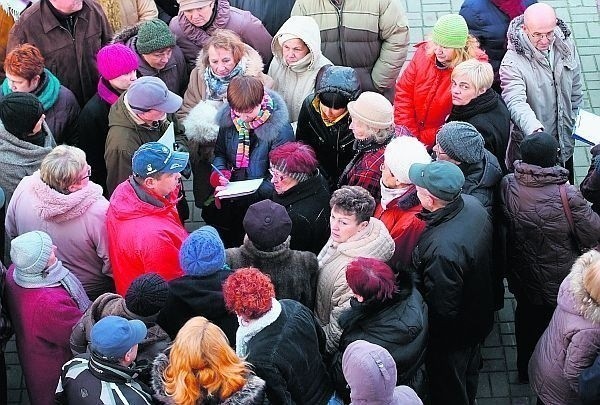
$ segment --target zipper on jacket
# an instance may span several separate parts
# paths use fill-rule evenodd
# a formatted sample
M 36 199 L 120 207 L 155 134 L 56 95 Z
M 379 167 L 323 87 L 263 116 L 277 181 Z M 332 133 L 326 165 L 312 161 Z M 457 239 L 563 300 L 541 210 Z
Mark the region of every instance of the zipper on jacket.
M 339 7 L 334 0 L 329 0 L 332 5 L 336 11 L 338 19 L 338 24 L 337 28 L 338 34 L 338 48 L 340 53 L 340 57 L 342 61 L 342 66 L 348 66 L 347 62 L 346 62 L 344 42 L 342 39 L 342 27 L 343 19 L 342 15 L 343 15 L 342 11 L 343 5 L 343 0 Z

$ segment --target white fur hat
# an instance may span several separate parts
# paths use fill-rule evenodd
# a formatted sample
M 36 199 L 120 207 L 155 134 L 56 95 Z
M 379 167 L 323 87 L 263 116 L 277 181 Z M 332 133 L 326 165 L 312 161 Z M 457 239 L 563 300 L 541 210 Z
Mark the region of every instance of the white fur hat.
M 415 138 L 408 136 L 401 136 L 392 140 L 387 146 L 384 153 L 384 160 L 386 165 L 397 180 L 404 184 L 411 184 L 408 174 L 410 166 L 414 163 L 418 163 L 427 164 L 431 162 L 431 158 L 427 151 L 425 145 Z

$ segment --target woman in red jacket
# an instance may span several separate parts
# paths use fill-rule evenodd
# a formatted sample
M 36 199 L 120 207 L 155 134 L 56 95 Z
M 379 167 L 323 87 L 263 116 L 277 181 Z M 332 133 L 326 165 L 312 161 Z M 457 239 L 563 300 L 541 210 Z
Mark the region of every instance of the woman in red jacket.
M 415 54 L 397 83 L 394 104 L 394 120 L 396 124 L 405 126 L 430 150 L 435 143 L 435 134 L 451 111 L 452 105 L 450 90 L 452 69 L 461 62 L 472 58 L 487 61 L 487 55 L 479 48 L 479 44 L 476 38 L 468 34 L 468 27 L 463 17 L 457 14 L 450 14 L 440 17 L 434 26 L 430 40 L 417 45 L 417 50 Z

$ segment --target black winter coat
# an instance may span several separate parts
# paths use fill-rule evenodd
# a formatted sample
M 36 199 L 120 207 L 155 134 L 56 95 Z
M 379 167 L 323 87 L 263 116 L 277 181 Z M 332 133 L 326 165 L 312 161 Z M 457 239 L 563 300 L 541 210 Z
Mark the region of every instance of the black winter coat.
M 439 345 L 450 348 L 457 348 L 471 346 L 482 342 L 492 328 L 494 307 L 491 278 L 492 236 L 492 225 L 489 216 L 483 207 L 473 196 L 461 195 L 445 207 L 432 212 L 425 210 L 416 215 L 426 222 L 426 226 L 413 253 L 413 264 L 415 273 L 419 280 L 417 284 L 428 306 L 429 318 L 430 344 Z
M 177 333 L 190 318 L 197 316 L 203 316 L 221 328 L 229 340 L 231 346 L 235 345 L 235 337 L 238 324 L 237 317 L 226 309 L 223 297 L 222 285 L 232 272 L 227 268 L 206 276 L 186 275 L 170 281 L 167 301 L 159 313 L 157 322 L 169 335 L 173 340 Z
M 111 105 L 105 101 L 96 93 L 84 106 L 79 116 L 77 126 L 79 147 L 86 153 L 87 163 L 92 167 L 90 178 L 91 181 L 102 186 L 104 196 L 109 197 L 107 186 L 107 172 L 106 163 L 104 158 L 105 146 L 109 128 L 108 117 Z
M 507 276 L 509 289 L 518 297 L 525 295 L 532 304 L 555 307 L 559 286 L 570 270 L 579 253 L 569 230 L 569 226 L 561 200 L 559 186 L 564 184 L 578 239 L 582 247 L 591 247 L 597 244 L 600 237 L 600 217 L 591 208 L 575 187 L 568 184 L 568 170 L 558 166 L 546 168 L 515 161 L 515 173 L 505 176 L 501 185 L 501 197 L 504 215 L 507 222 Z
M 332 186 L 336 185 L 341 174 L 354 155 L 353 145 L 355 139 L 352 131 L 349 127 L 350 123 L 350 115 L 348 114 L 335 124 L 327 127 L 321 117 L 320 111 L 314 106 L 315 98 L 324 93 L 336 93 L 346 98 L 350 101 L 355 100 L 360 95 L 360 84 L 356 72 L 351 68 L 339 66 L 325 66 L 322 71 L 322 75 L 318 77 L 315 86 L 315 93 L 305 98 L 299 114 L 296 139 L 309 145 L 314 149 L 321 168 L 321 172 Z
M 462 189 L 462 193 L 476 197 L 491 216 L 497 201 L 497 194 L 498 186 L 502 178 L 503 174 L 498 161 L 492 153 L 486 150 L 484 154 L 484 159 L 478 163 L 470 164 L 461 163 L 459 167 L 463 173 L 465 178 L 465 182 Z
M 414 286 L 410 275 L 404 272 L 399 274 L 399 290 L 391 300 L 382 303 L 373 299 L 368 302 L 359 302 L 355 297 L 350 300 L 351 307 L 342 314 L 339 321 L 343 331 L 340 339 L 339 350 L 333 355 L 332 370 L 332 376 L 338 393 L 346 393 L 349 397 L 349 391 L 342 370 L 342 360 L 343 354 L 349 344 L 357 340 L 364 340 L 382 347 L 389 351 L 394 359 L 397 369 L 397 378 L 396 385 L 408 385 L 423 397 L 426 382 L 424 376 L 424 363 L 428 332 L 428 314 L 427 307 L 421 295 Z
M 586 176 L 580 185 L 580 191 L 587 200 L 592 203 L 592 208 L 595 212 L 600 214 L 600 158 L 598 157 L 600 154 L 600 145 L 596 145 L 591 149 L 592 159 L 590 167 Z
M 501 97 L 491 88 L 484 93 L 475 98 L 468 104 L 463 106 L 453 106 L 447 122 L 454 121 L 463 121 L 471 124 L 480 132 L 484 139 L 485 143 L 485 148 L 493 154 L 497 159 L 502 170 L 502 174 L 506 174 L 507 170 L 505 162 L 507 148 L 510 131 L 510 113 Z
M 327 404 L 334 391 L 322 357 L 325 349 L 325 338 L 324 333 L 311 311 L 306 307 L 296 301 L 284 299 L 280 301 L 282 311 L 277 320 L 263 329 L 248 341 L 248 355 L 246 360 L 253 365 L 257 376 L 265 380 L 267 384 L 267 396 L 271 404 L 301 404 L 322 405 Z
M 281 194 L 274 193 L 271 200 L 285 207 L 292 222 L 290 249 L 304 251 L 308 251 L 318 254 L 329 238 L 329 224 L 330 208 L 329 203 L 331 196 L 327 182 L 320 173 L 302 182 Z

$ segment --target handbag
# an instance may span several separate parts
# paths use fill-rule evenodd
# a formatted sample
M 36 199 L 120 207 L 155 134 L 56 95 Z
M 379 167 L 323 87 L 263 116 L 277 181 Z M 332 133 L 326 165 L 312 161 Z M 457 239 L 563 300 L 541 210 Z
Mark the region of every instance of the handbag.
M 560 195 L 563 208 L 569 227 L 570 233 L 572 237 L 579 255 L 583 254 L 586 250 L 581 244 L 578 237 L 575 229 L 574 222 L 571 210 L 568 201 L 565 184 L 560 184 L 559 189 Z

